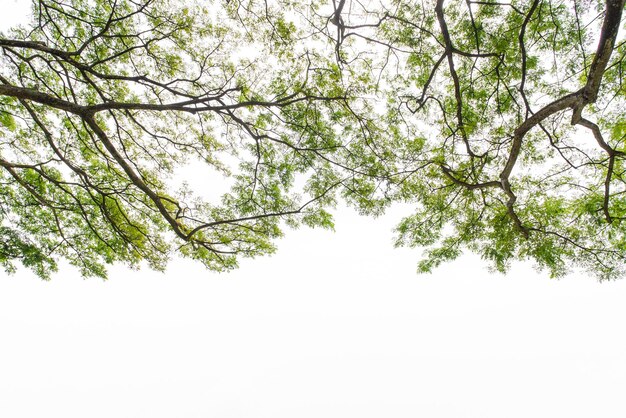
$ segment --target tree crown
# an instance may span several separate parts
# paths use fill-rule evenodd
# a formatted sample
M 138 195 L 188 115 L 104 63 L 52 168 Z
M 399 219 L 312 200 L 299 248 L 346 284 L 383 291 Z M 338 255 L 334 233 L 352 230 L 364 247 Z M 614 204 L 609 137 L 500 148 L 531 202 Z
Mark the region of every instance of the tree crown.
M 174 249 L 218 271 L 236 267 L 237 257 L 270 253 L 283 225 L 333 226 L 328 208 L 341 196 L 365 213 L 378 214 L 393 201 L 410 202 L 416 210 L 397 227 L 397 244 L 426 247 L 419 271 L 429 271 L 467 249 L 480 253 L 496 270 L 505 271 L 513 260 L 530 258 L 553 276 L 564 275 L 572 265 L 584 266 L 602 279 L 621 275 L 626 253 L 623 159 L 626 154 L 622 71 L 626 46 L 620 31 L 624 1 L 437 2 L 426 4 L 397 0 L 366 5 L 350 0 L 327 2 L 196 2 L 180 0 L 39 0 L 33 4 L 31 25 L 0 33 L 0 261 L 9 271 L 18 260 L 46 279 L 61 256 L 89 275 L 106 276 L 104 265 L 115 261 L 137 266 L 142 260 L 161 270 Z M 217 199 L 176 183 L 177 173 L 188 164 L 201 164 L 193 176 L 205 179 L 207 189 L 224 190 Z

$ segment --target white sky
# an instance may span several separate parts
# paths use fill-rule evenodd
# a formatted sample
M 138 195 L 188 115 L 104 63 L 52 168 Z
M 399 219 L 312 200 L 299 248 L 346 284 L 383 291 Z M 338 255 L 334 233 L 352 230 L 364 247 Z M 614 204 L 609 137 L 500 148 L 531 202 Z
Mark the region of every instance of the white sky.
M 27 271 L 10 277 L 0 272 L 0 417 L 126 418 L 213 417 L 219 418 L 470 417 L 482 418 L 523 417 L 626 417 L 626 280 L 599 284 L 592 277 L 572 276 L 556 282 L 520 263 L 506 276 L 488 274 L 480 260 L 469 255 L 426 276 L 414 274 L 419 251 L 391 248 L 391 228 L 399 219 L 398 211 L 376 220 L 360 217 L 345 208 L 337 213 L 337 232 L 304 229 L 288 233 L 275 256 L 242 262 L 241 269 L 226 275 L 211 274 L 192 262 L 174 261 L 166 274 L 112 268 L 109 281 L 82 280 L 74 270 L 65 267 L 51 282 L 42 282 Z M 26 1 L 3 0 L 0 27 L 16 21 Z

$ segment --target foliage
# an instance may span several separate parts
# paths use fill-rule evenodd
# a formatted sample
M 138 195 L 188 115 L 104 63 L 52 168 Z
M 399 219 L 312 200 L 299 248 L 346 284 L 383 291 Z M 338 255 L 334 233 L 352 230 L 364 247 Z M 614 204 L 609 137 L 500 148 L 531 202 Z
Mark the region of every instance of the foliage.
M 393 151 L 397 173 L 393 178 L 393 199 L 415 204 L 415 213 L 399 224 L 397 244 L 426 247 L 424 260 L 419 264 L 419 271 L 429 271 L 444 261 L 459 257 L 464 247 L 478 253 L 498 271 L 506 271 L 514 259 L 530 259 L 553 276 L 562 276 L 573 266 L 583 266 L 602 279 L 622 275 L 626 254 L 626 220 L 624 162 L 626 133 L 623 116 L 626 106 L 623 72 L 626 44 L 619 32 L 624 1 L 556 0 L 511 1 L 419 2 L 393 0 L 378 8 L 353 1 L 341 0 L 335 10 L 337 57 L 347 69 L 354 60 L 367 59 L 379 82 L 380 97 L 386 97 L 385 122 L 394 126 L 389 146 Z
M 339 129 L 337 123 L 347 126 L 360 122 L 354 110 L 365 106 L 356 98 L 362 86 L 344 83 L 324 43 L 303 46 L 297 39 L 304 35 L 289 19 L 295 12 L 288 5 L 170 0 L 43 0 L 34 2 L 32 24 L 0 36 L 3 55 L 0 65 L 0 260 L 10 271 L 18 259 L 47 279 L 60 257 L 68 260 L 86 275 L 106 276 L 105 263 L 122 262 L 134 267 L 145 261 L 154 269 L 163 269 L 173 250 L 203 263 L 212 270 L 235 268 L 238 256 L 254 256 L 274 251 L 272 240 L 281 235 L 281 220 L 293 226 L 303 222 L 311 226 L 332 227 L 332 220 L 323 208 L 334 203 L 334 191 L 342 182 L 350 182 L 358 167 L 368 163 L 345 147 L 357 134 Z M 218 199 L 192 194 L 190 188 L 176 184 L 178 172 L 190 164 L 195 168 L 195 182 L 223 192 Z M 358 188 L 371 189 L 372 180 L 363 180 Z
M 558 277 L 578 265 L 602 278 L 620 277 L 626 257 L 626 219 L 624 159 L 626 155 L 626 89 L 622 83 L 626 43 L 620 30 L 624 0 L 565 0 L 430 2 L 391 0 L 368 4 L 351 0 L 316 1 L 42 0 L 34 2 L 32 25 L 0 34 L 0 250 L 0 261 L 10 270 L 18 259 L 46 278 L 61 256 L 79 267 L 85 275 L 106 276 L 105 263 L 123 262 L 136 267 L 143 261 L 160 270 L 174 250 L 219 271 L 237 266 L 237 257 L 270 253 L 283 225 L 333 226 L 328 210 L 340 195 L 365 213 L 380 214 L 391 202 L 410 202 L 416 211 L 397 226 L 397 244 L 426 248 L 418 270 L 426 272 L 468 250 L 478 252 L 495 270 L 506 271 L 514 260 L 529 259 Z M 214 183 L 218 172 L 224 180 L 206 187 L 225 191 L 218 200 L 196 195 L 175 183 L 177 172 L 195 160 L 204 163 L 195 176 Z

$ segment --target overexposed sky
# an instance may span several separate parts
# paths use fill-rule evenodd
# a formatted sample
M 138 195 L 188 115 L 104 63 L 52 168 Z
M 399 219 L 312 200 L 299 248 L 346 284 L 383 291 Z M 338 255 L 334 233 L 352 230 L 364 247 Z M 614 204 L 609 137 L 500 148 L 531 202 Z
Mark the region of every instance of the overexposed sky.
M 214 274 L 187 260 L 173 262 L 166 274 L 113 268 L 108 281 L 82 279 L 68 266 L 46 283 L 24 270 L 10 277 L 0 271 L 0 417 L 127 418 L 144 417 L 224 418 L 469 417 L 484 418 L 521 417 L 584 417 L 623 418 L 626 414 L 626 280 L 598 284 L 592 277 L 572 276 L 556 281 L 519 263 L 506 276 L 489 274 L 477 257 L 467 256 L 428 275 L 415 274 L 418 250 L 393 249 L 391 229 L 399 219 L 401 209 L 377 220 L 360 217 L 345 207 L 337 210 L 337 232 L 304 229 L 287 233 L 275 256 L 243 261 L 240 269 L 230 274 Z M 18 20 L 25 1 L 3 0 L 0 28 Z

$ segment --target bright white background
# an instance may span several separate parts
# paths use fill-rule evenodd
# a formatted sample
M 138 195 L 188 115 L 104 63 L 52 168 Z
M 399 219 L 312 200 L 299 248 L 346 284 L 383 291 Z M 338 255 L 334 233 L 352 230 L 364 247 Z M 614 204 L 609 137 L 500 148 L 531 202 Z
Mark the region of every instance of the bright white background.
M 109 281 L 81 279 L 75 271 L 65 266 L 50 282 L 43 282 L 24 270 L 12 277 L 0 272 L 0 417 L 126 418 L 204 417 L 231 418 L 458 417 L 584 417 L 623 418 L 626 414 L 626 280 L 598 284 L 592 277 L 572 276 L 557 281 L 518 263 L 507 276 L 488 274 L 480 260 L 469 255 L 426 276 L 414 274 L 419 251 L 392 248 L 391 228 L 400 218 L 397 210 L 378 220 L 359 217 L 347 208 L 338 211 L 336 232 L 305 229 L 289 233 L 280 243 L 276 256 L 245 261 L 235 273 L 217 275 L 189 262 L 175 261 L 165 274 L 112 268 Z M 25 1 L 3 0 L 0 28 L 18 20 Z

